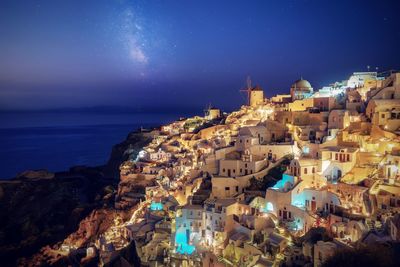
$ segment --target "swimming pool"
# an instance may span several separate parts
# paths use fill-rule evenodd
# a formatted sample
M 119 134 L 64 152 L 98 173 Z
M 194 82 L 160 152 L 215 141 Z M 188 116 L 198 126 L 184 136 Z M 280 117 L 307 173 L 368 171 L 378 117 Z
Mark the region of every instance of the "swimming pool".
M 175 237 L 175 241 L 177 245 L 177 247 L 176 252 L 180 254 L 191 254 L 194 252 L 195 248 L 193 245 L 189 245 L 187 241 L 187 236 L 186 232 L 182 231 L 177 231 Z
M 163 208 L 163 204 L 160 202 L 152 202 L 150 206 L 150 210 L 155 211 L 162 210 Z

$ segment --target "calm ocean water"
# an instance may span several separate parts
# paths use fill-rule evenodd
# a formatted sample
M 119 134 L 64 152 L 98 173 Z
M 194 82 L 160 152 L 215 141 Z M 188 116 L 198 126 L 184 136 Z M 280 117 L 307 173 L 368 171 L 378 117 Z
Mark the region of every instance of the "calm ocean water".
M 75 165 L 83 165 L 94 166 L 104 164 L 108 159 L 113 145 L 124 140 L 130 131 L 143 127 L 156 126 L 177 119 L 178 115 L 142 114 L 109 114 L 49 113 L 37 113 L 33 114 L 19 113 L 0 114 L 0 179 L 8 179 L 25 170 L 46 168 L 51 171 L 61 171 Z

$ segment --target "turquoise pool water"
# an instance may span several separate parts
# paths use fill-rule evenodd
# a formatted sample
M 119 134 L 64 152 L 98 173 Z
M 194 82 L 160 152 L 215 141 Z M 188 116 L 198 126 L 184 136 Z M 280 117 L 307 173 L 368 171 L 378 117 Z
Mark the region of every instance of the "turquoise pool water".
M 177 245 L 177 253 L 182 254 L 191 254 L 194 252 L 195 248 L 193 245 L 189 245 L 188 242 L 187 234 L 185 232 L 181 231 L 179 231 L 178 233 L 177 231 L 175 238 L 175 242 Z
M 160 202 L 152 202 L 150 206 L 150 210 L 155 211 L 162 210 L 163 208 L 163 204 Z
M 282 190 L 284 187 L 286 183 L 294 184 L 294 177 L 290 175 L 286 174 L 283 174 L 282 177 L 282 179 L 277 182 L 272 188 L 273 189 L 278 190 Z

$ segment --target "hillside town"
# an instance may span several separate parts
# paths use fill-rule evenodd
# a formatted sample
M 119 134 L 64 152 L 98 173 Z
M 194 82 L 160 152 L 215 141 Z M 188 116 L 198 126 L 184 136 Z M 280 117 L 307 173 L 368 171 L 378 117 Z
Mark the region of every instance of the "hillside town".
M 261 86 L 252 86 L 250 81 L 244 90 L 249 101 L 238 110 L 228 114 L 215 107 L 208 107 L 205 115 L 178 120 L 154 130 L 141 130 L 153 140 L 137 154 L 132 153 L 129 160 L 120 165 L 120 182 L 115 197 L 115 211 L 127 211 L 127 216 L 114 216 L 113 221 L 100 237 L 86 244 L 85 260 L 97 256 L 101 265 L 106 265 L 119 257 L 124 266 L 136 266 L 117 253 L 132 243 L 142 266 L 320 266 L 340 249 L 353 249 L 373 244 L 384 244 L 388 246 L 400 241 L 400 80 L 400 73 L 355 72 L 346 80 L 336 82 L 317 90 L 306 80 L 301 78 L 288 87 L 288 93 L 267 98 Z M 70 237 L 64 241 L 55 254 L 66 255 L 81 247 Z

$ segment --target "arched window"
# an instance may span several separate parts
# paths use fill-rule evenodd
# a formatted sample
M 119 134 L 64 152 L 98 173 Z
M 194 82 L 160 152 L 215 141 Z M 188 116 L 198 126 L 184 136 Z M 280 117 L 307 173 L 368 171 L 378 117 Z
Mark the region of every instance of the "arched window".
M 273 210 L 273 204 L 271 202 L 267 202 L 266 207 L 266 211 L 272 212 Z

